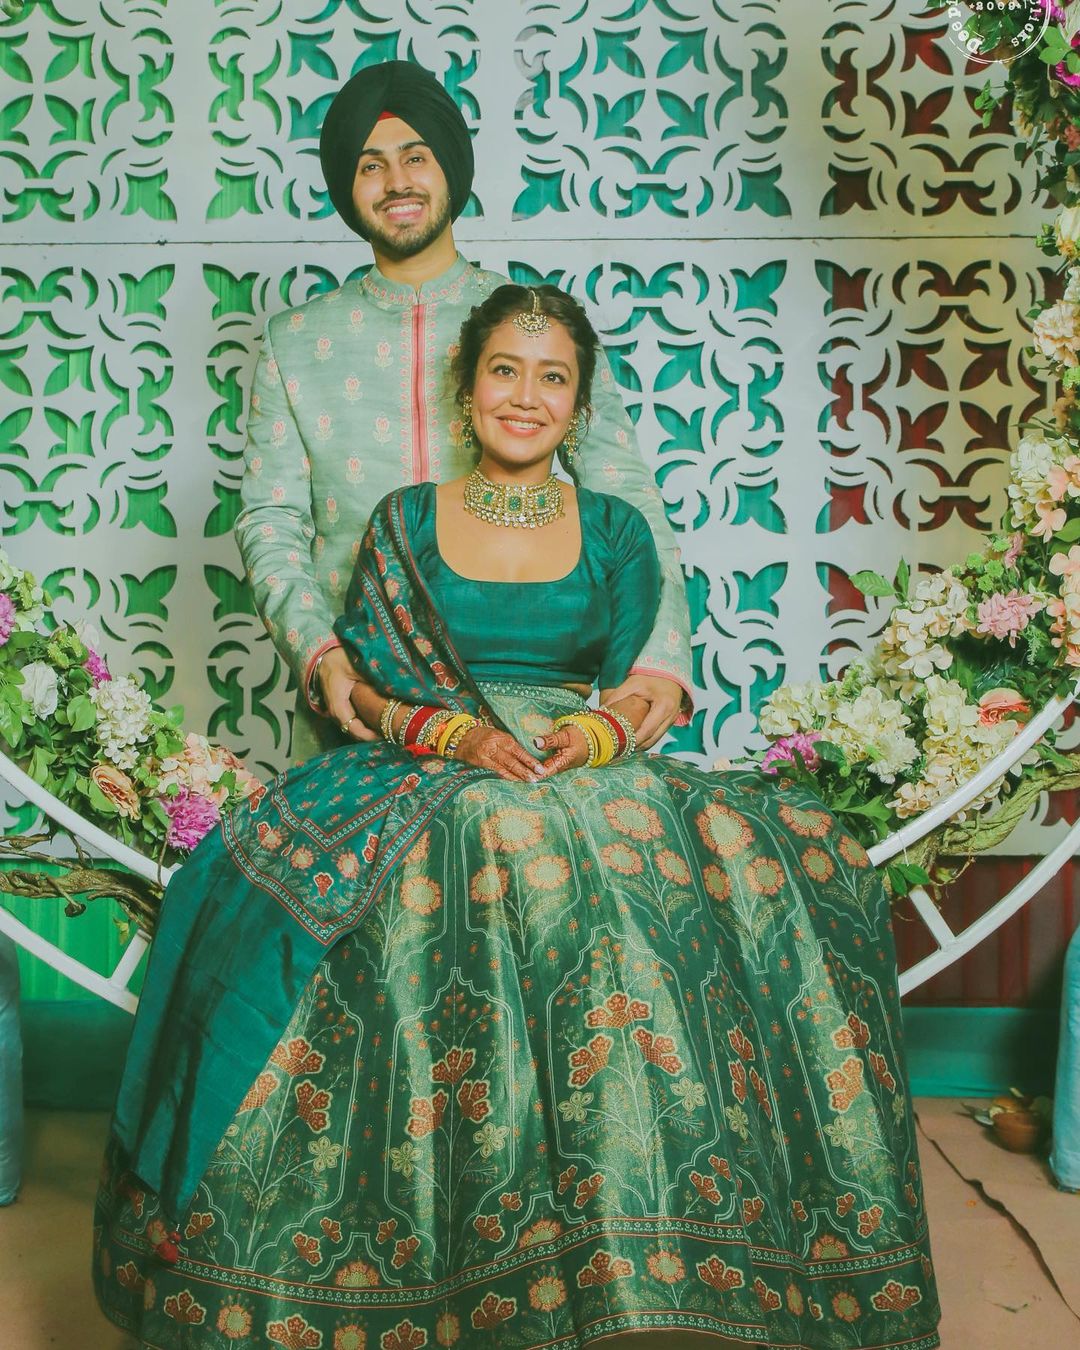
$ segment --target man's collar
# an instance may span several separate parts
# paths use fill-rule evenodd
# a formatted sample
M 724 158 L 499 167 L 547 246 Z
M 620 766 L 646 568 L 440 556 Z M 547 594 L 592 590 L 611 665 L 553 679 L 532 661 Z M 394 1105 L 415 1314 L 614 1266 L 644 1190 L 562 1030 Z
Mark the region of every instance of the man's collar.
M 458 252 L 455 261 L 445 273 L 424 283 L 419 292 L 399 281 L 388 279 L 376 264 L 363 276 L 361 284 L 372 297 L 383 304 L 409 306 L 428 303 L 453 297 L 460 289 L 463 282 L 472 269 L 472 265 Z

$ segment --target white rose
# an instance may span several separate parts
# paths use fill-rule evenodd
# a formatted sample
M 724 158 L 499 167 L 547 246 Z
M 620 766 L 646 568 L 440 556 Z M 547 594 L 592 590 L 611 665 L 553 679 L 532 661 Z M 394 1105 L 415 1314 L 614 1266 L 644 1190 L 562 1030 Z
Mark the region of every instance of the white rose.
M 1058 251 L 1067 258 L 1075 258 L 1080 250 L 1080 208 L 1073 206 L 1061 211 L 1055 223 L 1055 232 Z
M 31 662 L 22 668 L 22 692 L 24 697 L 30 704 L 35 716 L 40 719 L 51 716 L 55 712 L 58 705 L 58 678 L 55 670 L 45 662 Z
M 79 619 L 74 625 L 75 632 L 84 646 L 98 653 L 102 651 L 102 636 L 99 630 L 90 622 L 84 619 Z

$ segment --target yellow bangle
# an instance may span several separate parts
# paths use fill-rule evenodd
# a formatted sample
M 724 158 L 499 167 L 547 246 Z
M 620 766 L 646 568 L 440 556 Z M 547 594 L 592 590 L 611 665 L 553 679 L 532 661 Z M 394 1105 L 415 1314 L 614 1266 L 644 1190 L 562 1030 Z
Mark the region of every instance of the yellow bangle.
M 436 752 L 441 755 L 446 755 L 447 747 L 454 733 L 460 731 L 462 735 L 476 720 L 468 713 L 459 713 L 452 716 L 440 729 L 435 745 Z
M 580 730 L 585 738 L 589 749 L 589 754 L 584 767 L 590 768 L 605 764 L 613 758 L 617 747 L 613 734 L 600 718 L 583 713 L 570 715 L 556 719 L 551 730 L 556 731 L 565 726 L 573 726 Z
M 616 756 L 618 749 L 618 744 L 613 732 L 603 719 L 591 713 L 584 713 L 582 721 L 587 721 L 594 732 L 598 745 L 597 754 L 591 767 L 600 767 L 612 761 Z

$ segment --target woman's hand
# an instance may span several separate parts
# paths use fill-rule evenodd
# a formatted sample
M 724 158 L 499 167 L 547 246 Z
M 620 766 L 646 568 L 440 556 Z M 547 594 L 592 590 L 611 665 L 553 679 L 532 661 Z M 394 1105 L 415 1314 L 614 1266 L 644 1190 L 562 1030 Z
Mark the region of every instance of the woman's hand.
M 472 729 L 463 736 L 453 754 L 454 759 L 484 769 L 493 771 L 505 781 L 537 783 L 545 768 L 521 745 L 509 734 L 492 727 L 480 726 Z
M 555 731 L 534 739 L 534 744 L 538 750 L 551 752 L 540 768 L 541 776 L 548 777 L 571 768 L 583 767 L 589 758 L 590 748 L 584 733 L 578 727 L 567 725 Z

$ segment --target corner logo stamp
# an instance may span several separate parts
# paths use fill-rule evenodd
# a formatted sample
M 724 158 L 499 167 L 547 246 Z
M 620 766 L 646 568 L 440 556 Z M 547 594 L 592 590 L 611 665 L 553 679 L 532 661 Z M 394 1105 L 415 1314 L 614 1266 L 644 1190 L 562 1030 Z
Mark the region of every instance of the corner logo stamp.
M 970 61 L 980 65 L 1007 64 L 1033 50 L 1043 38 L 1051 22 L 1065 16 L 1053 0 L 969 0 L 969 3 L 952 3 L 945 8 L 949 41 Z

